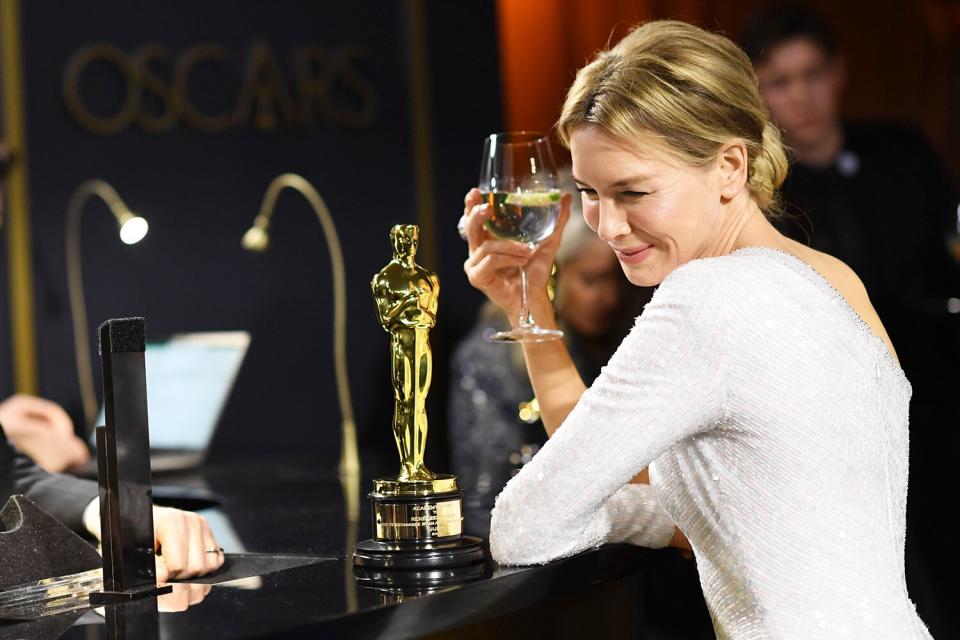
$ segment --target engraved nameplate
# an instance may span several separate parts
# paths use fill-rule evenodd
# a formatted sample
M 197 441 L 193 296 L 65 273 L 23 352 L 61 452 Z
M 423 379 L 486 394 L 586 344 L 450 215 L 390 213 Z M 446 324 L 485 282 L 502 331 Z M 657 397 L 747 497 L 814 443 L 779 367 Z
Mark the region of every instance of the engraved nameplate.
M 375 528 L 375 539 L 385 541 L 416 540 L 425 540 L 460 535 L 462 531 L 461 499 L 456 499 L 441 501 L 408 502 L 391 503 L 378 501 L 373 504 Z

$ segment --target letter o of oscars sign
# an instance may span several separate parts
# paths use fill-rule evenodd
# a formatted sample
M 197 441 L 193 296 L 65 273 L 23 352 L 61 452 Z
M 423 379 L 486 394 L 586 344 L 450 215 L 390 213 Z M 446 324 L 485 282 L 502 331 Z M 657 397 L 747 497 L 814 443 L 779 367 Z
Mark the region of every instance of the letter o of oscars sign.
M 135 120 L 140 108 L 141 84 L 138 69 L 123 51 L 111 44 L 101 43 L 82 49 L 70 59 L 65 70 L 63 86 L 64 97 L 69 111 L 76 121 L 91 132 L 102 135 L 116 134 L 125 129 Z M 113 116 L 99 116 L 87 109 L 81 97 L 79 84 L 84 69 L 89 65 L 99 61 L 105 62 L 117 70 L 125 85 L 125 97 L 121 109 Z

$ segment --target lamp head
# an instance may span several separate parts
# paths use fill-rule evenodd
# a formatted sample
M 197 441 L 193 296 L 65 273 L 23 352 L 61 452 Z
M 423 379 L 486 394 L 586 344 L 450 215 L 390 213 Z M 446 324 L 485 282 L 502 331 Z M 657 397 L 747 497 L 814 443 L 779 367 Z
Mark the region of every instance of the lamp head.
M 149 229 L 149 225 L 146 219 L 136 215 L 127 210 L 121 217 L 119 232 L 121 241 L 128 245 L 132 245 L 141 241 L 147 234 Z
M 244 235 L 241 242 L 243 248 L 249 251 L 260 253 L 266 251 L 269 245 L 269 235 L 266 229 L 260 225 L 254 224 Z

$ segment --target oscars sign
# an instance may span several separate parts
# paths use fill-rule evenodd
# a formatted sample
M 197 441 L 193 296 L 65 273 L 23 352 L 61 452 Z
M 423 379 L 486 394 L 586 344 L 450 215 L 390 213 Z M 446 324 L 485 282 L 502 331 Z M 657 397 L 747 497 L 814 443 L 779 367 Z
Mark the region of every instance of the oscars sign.
M 400 472 L 393 477 L 375 479 L 369 496 L 373 514 L 373 538 L 357 544 L 354 553 L 355 572 L 361 582 L 391 586 L 431 586 L 461 581 L 481 574 L 483 555 L 480 538 L 462 535 L 462 494 L 453 475 L 433 473 L 423 465 L 428 426 L 425 405 L 432 377 L 432 354 L 429 342 L 429 331 L 435 324 L 438 305 L 439 283 L 437 275 L 414 262 L 420 233 L 416 225 L 397 225 L 390 230 L 394 257 L 374 278 L 371 284 L 380 323 L 390 337 L 394 399 L 393 433 L 400 456 Z
M 249 128 L 261 131 L 314 127 L 318 120 L 331 126 L 361 129 L 372 126 L 380 112 L 380 91 L 362 70 L 362 62 L 371 56 L 363 46 L 349 46 L 331 52 L 313 44 L 294 48 L 290 57 L 295 74 L 289 78 L 281 60 L 267 42 L 260 40 L 253 42 L 245 53 L 234 51 L 216 42 L 199 43 L 176 52 L 163 43 L 150 42 L 129 53 L 110 43 L 96 43 L 76 51 L 65 64 L 62 87 L 64 103 L 72 119 L 91 134 L 115 135 L 135 126 L 150 134 L 170 132 L 181 122 L 198 131 L 212 133 Z M 96 82 L 84 90 L 88 82 L 109 79 L 119 83 L 123 97 L 118 106 L 97 105 Z M 236 82 L 235 92 L 215 96 L 221 104 L 214 112 L 197 98 L 197 88 L 206 82 L 205 90 Z

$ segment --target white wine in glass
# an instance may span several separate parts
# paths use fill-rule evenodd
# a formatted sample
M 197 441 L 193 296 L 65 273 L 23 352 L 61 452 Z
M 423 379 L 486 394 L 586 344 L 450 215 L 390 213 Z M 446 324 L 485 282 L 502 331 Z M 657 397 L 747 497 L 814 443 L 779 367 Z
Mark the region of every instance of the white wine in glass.
M 494 237 L 527 243 L 531 248 L 553 233 L 559 213 L 561 198 L 555 167 L 547 136 L 536 132 L 509 132 L 490 135 L 484 143 L 479 189 L 492 210 L 492 216 L 484 226 Z M 516 328 L 494 334 L 488 339 L 501 342 L 537 342 L 562 338 L 562 331 L 542 328 L 536 324 L 529 310 L 526 271 L 520 266 L 521 288 L 520 314 Z

